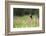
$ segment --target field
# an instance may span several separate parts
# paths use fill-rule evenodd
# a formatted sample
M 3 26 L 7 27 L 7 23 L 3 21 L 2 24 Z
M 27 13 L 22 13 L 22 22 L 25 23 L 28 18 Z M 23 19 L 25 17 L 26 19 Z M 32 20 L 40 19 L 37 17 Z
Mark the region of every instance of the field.
M 31 16 L 33 17 L 31 19 L 29 15 L 25 15 L 23 16 L 14 16 L 13 23 L 13 28 L 20 28 L 31 27 L 38 27 L 39 25 L 39 20 L 37 16 L 35 15 Z

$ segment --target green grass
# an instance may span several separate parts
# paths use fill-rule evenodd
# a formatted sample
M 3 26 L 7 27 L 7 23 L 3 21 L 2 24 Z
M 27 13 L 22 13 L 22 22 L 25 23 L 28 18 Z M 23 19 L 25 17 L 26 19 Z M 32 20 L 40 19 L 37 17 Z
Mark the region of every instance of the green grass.
M 39 25 L 39 21 L 38 17 L 34 16 L 33 15 L 32 19 L 27 15 L 25 16 L 18 16 L 14 17 L 13 24 L 13 28 L 20 28 L 31 27 L 38 27 Z

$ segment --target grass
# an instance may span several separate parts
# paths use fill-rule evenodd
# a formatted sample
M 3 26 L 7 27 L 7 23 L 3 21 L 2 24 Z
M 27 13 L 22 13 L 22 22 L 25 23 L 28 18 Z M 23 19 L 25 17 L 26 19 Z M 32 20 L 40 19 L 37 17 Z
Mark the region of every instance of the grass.
M 30 17 L 31 16 L 26 15 L 24 16 L 15 16 L 13 22 L 13 28 L 20 28 L 31 27 L 38 27 L 39 25 L 39 20 L 37 16 L 32 16 L 32 20 Z

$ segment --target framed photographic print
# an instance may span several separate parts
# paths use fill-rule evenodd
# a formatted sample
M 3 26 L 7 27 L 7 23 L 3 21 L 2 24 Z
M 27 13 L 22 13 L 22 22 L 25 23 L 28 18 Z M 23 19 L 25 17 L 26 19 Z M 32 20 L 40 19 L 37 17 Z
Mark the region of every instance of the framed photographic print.
M 6 21 L 5 19 L 6 26 L 5 24 L 6 28 L 6 31 L 5 29 L 6 35 L 14 35 L 27 34 L 31 34 L 44 33 L 45 31 L 45 4 L 43 3 L 36 3 L 32 2 L 34 3 L 28 2 L 24 2 L 12 1 L 6 1 L 5 4 L 6 4 L 5 7 L 5 17 Z

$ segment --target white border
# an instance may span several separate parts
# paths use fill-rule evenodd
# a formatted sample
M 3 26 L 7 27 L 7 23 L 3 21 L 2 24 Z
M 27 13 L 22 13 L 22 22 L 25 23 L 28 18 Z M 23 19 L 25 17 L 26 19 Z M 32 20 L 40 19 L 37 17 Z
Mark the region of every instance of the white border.
M 26 5 L 10 5 L 10 32 L 17 31 L 31 31 L 38 30 L 42 30 L 42 6 L 38 6 Z M 27 28 L 20 28 L 22 29 L 18 28 L 13 28 L 13 8 L 30 8 L 35 9 L 39 9 L 39 27 L 35 27 Z

